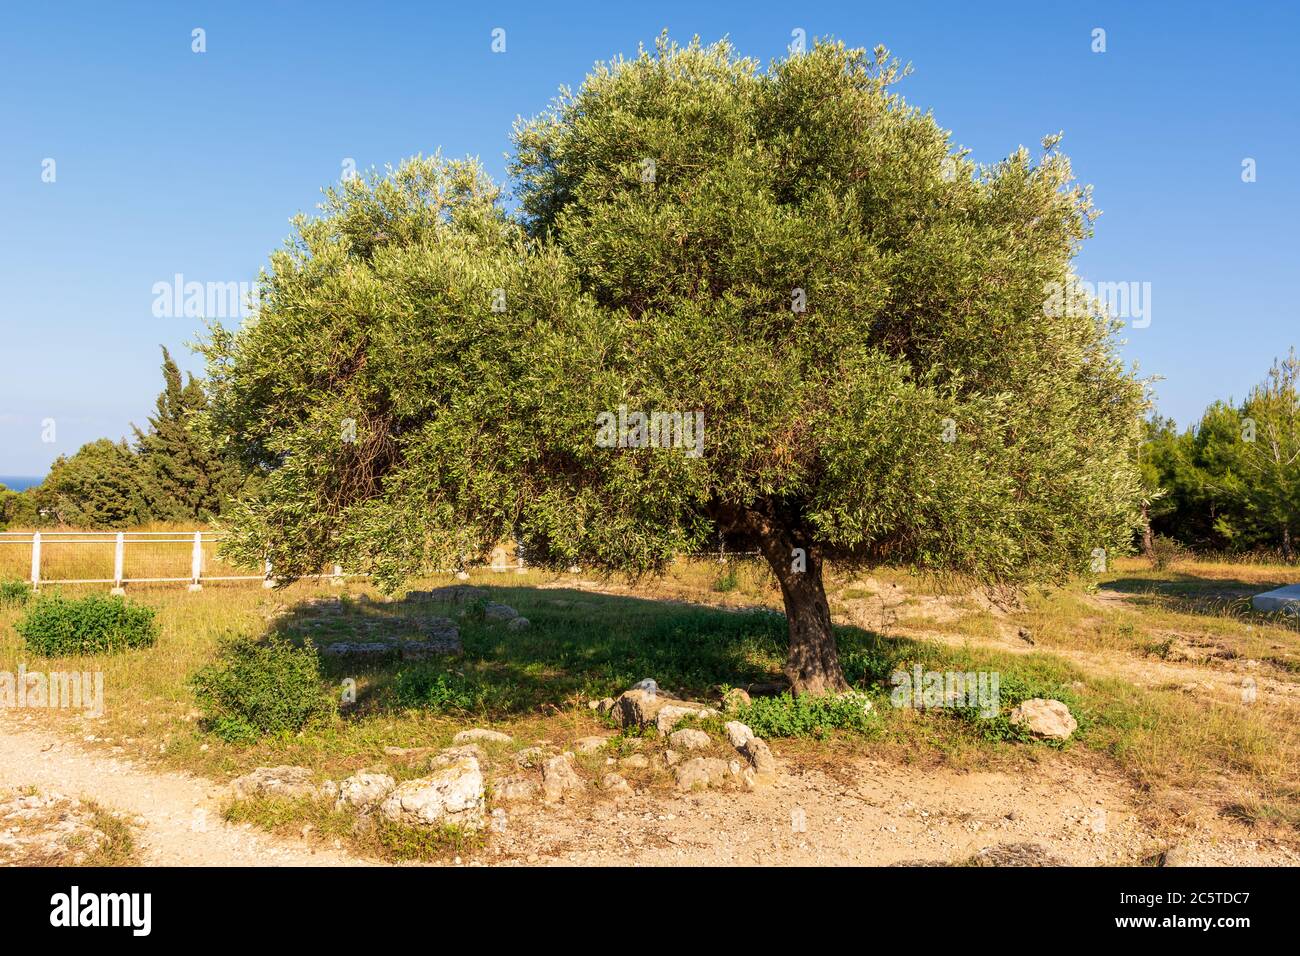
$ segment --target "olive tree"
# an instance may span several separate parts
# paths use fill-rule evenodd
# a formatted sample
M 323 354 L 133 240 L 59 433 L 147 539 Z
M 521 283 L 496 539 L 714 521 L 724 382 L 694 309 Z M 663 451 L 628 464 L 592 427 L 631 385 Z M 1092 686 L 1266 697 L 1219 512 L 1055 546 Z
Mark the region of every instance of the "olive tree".
M 826 562 L 850 569 L 884 562 L 1002 582 L 1063 575 L 1130 545 L 1142 498 L 1136 451 L 1142 436 L 1143 387 L 1115 356 L 1115 324 L 1093 307 L 1053 307 L 1095 212 L 1052 136 L 1037 159 L 1022 147 L 994 166 L 976 166 L 930 115 L 907 105 L 892 88 L 906 71 L 882 49 L 870 54 L 828 42 L 765 68 L 725 44 L 678 46 L 662 37 L 654 50 L 597 66 L 577 91 L 564 91 L 543 115 L 517 124 L 512 168 L 520 203 L 513 213 L 475 164 L 422 160 L 329 190 L 319 218 L 298 220 L 296 237 L 270 260 L 258 318 L 238 330 L 215 329 L 206 344 L 213 398 L 208 427 L 266 479 L 231 518 L 237 554 L 270 554 L 282 575 L 306 573 L 329 561 L 368 566 L 388 586 L 425 568 L 465 561 L 513 532 L 533 563 L 654 574 L 680 553 L 718 542 L 761 552 L 782 590 L 789 626 L 788 679 L 800 694 L 844 690 L 823 579 Z

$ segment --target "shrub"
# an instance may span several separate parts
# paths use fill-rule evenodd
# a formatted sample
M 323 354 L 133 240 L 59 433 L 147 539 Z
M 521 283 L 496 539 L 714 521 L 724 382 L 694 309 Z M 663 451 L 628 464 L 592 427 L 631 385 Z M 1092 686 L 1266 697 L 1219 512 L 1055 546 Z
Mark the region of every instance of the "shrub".
M 23 607 L 30 598 L 32 593 L 30 584 L 24 581 L 8 579 L 0 579 L 0 607 Z
M 728 593 L 735 590 L 739 587 L 738 573 L 734 563 L 728 566 L 713 583 L 713 590 L 720 593 Z
M 282 636 L 271 636 L 265 643 L 248 637 L 230 640 L 222 647 L 218 660 L 193 674 L 190 684 L 210 731 L 227 742 L 252 742 L 267 734 L 296 733 L 314 723 L 325 720 L 335 712 L 335 702 L 321 681 L 318 654 L 310 642 L 299 648 Z
M 752 703 L 740 709 L 733 718 L 746 724 L 758 737 L 825 737 L 830 731 L 841 729 L 870 734 L 880 727 L 880 718 L 875 712 L 875 706 L 867 695 L 856 693 L 823 696 L 809 695 L 794 696 L 786 693 L 778 696 L 755 698 Z
M 1184 546 L 1174 539 L 1161 535 L 1155 535 L 1152 540 L 1152 545 L 1149 557 L 1153 570 L 1158 571 L 1163 571 L 1174 564 L 1187 558 L 1187 551 Z
M 46 656 L 101 653 L 152 646 L 157 638 L 156 611 L 151 607 L 129 603 L 122 598 L 96 595 L 75 599 L 54 595 L 38 598 L 28 609 L 24 617 L 16 623 L 15 629 L 24 639 L 29 651 Z

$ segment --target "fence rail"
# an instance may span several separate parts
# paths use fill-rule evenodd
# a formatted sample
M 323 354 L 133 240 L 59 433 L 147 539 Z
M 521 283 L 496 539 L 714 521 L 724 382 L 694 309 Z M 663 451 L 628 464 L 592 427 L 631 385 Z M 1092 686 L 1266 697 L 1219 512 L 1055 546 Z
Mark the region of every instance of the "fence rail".
M 256 574 L 251 568 L 232 565 L 220 560 L 216 551 L 224 536 L 215 532 L 91 532 L 55 531 L 47 532 L 0 532 L 0 578 L 28 580 L 35 591 L 45 584 L 111 584 L 113 593 L 123 593 L 126 584 L 181 583 L 193 591 L 202 590 L 203 582 L 261 581 L 268 589 L 276 584 L 270 561 Z M 338 580 L 365 575 L 347 574 L 337 565 L 329 572 L 306 577 Z
M 113 593 L 122 593 L 127 584 L 186 584 L 191 591 L 201 590 L 204 582 L 242 582 L 261 581 L 264 587 L 274 588 L 276 581 L 270 560 L 260 570 L 232 565 L 218 558 L 218 548 L 226 535 L 213 531 L 114 532 L 64 530 L 40 532 L 0 532 L 0 580 L 27 580 L 35 591 L 43 585 L 111 584 Z M 525 562 L 506 548 L 497 548 L 483 568 L 496 572 L 525 571 Z M 757 556 L 759 551 L 719 551 L 688 555 L 695 560 L 710 559 L 725 563 L 728 559 Z M 363 573 L 345 572 L 337 565 L 325 573 L 302 576 L 307 579 L 327 579 L 340 584 L 344 579 L 368 577 Z M 432 573 L 461 574 L 464 569 L 441 569 Z

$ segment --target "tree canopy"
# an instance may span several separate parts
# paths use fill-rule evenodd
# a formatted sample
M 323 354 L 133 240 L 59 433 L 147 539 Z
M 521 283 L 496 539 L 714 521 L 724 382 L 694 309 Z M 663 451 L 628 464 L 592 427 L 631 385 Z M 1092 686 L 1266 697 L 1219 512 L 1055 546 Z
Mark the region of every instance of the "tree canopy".
M 195 419 L 207 406 L 207 397 L 200 382 L 192 374 L 184 379 L 168 351 L 162 348 L 164 389 L 157 398 L 155 415 L 149 417 L 147 428 L 134 428 L 143 494 L 152 519 L 166 521 L 208 521 L 220 514 L 224 499 L 237 491 L 240 484 L 239 472 L 212 449 L 194 429 Z
M 1047 290 L 1071 279 L 1071 262 L 1096 213 L 1052 136 L 1037 159 L 1022 147 L 994 166 L 976 166 L 937 123 L 891 89 L 906 71 L 892 56 L 826 43 L 764 69 L 726 44 L 679 46 L 662 37 L 654 50 L 597 66 L 581 87 L 515 130 L 516 215 L 476 163 L 423 158 L 328 190 L 319 217 L 297 219 L 293 239 L 270 259 L 258 316 L 238 330 L 215 328 L 205 344 L 213 402 L 206 425 L 266 481 L 231 517 L 237 557 L 270 556 L 283 575 L 308 573 L 329 562 L 368 566 L 390 587 L 411 573 L 476 557 L 513 532 L 534 564 L 654 573 L 677 554 L 717 540 L 762 551 L 782 588 L 790 624 L 789 680 L 802 693 L 844 688 L 821 579 L 824 560 L 855 566 L 885 561 L 1003 581 L 1064 574 L 1087 566 L 1096 550 L 1125 551 L 1139 520 L 1143 387 L 1115 356 L 1116 325 L 1098 308 L 1045 308 Z M 676 427 L 674 441 L 653 441 L 665 421 Z
M 1160 492 L 1150 511 L 1153 530 L 1195 548 L 1238 552 L 1269 548 L 1278 549 L 1288 562 L 1296 559 L 1295 539 L 1300 535 L 1300 392 L 1297 388 L 1300 365 L 1293 350 L 1286 358 L 1275 361 L 1264 381 L 1253 388 L 1239 405 L 1226 400 L 1212 403 L 1194 426 L 1180 433 L 1172 420 L 1155 418 L 1148 422 L 1148 435 L 1141 455 L 1146 483 Z

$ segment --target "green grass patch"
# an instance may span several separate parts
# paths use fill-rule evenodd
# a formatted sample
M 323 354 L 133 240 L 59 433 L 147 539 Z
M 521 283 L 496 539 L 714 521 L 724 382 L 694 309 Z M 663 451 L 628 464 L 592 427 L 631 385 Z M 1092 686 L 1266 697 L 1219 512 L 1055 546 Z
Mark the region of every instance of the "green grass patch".
M 878 706 L 868 695 L 858 693 L 818 697 L 808 696 L 795 697 L 787 693 L 778 696 L 756 698 L 749 704 L 738 709 L 733 718 L 746 724 L 758 736 L 764 738 L 808 737 L 823 738 L 837 730 L 849 731 L 869 735 L 878 733 L 882 726 Z
M 0 579 L 0 608 L 24 607 L 32 596 L 31 586 L 28 582 L 12 579 Z
M 331 801 L 307 797 L 292 799 L 268 797 L 234 800 L 223 812 L 223 819 L 234 824 L 248 823 L 275 834 L 324 841 L 339 840 L 354 854 L 376 857 L 390 862 L 413 861 L 433 861 L 476 850 L 484 844 L 486 837 L 481 831 L 468 831 L 456 826 L 414 827 L 394 822 L 376 813 L 364 816 L 348 806 L 337 810 Z

